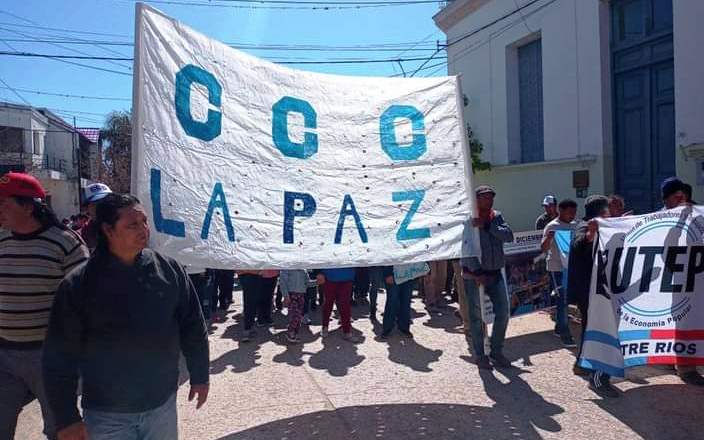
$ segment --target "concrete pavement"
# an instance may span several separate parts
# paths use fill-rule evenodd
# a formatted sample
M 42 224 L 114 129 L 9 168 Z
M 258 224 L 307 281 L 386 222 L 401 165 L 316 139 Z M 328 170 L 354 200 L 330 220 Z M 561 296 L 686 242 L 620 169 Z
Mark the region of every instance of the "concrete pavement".
M 364 340 L 356 345 L 343 340 L 338 330 L 322 341 L 319 336 L 319 315 L 314 315 L 315 323 L 302 332 L 303 345 L 289 346 L 282 337 L 287 317 L 277 314 L 275 327 L 261 330 L 253 342 L 241 343 L 240 303 L 232 307 L 225 322 L 213 325 L 211 339 L 211 395 L 205 407 L 196 412 L 194 403 L 187 402 L 188 386 L 185 376 L 178 394 L 181 439 L 253 440 L 338 439 L 600 439 L 692 439 L 701 437 L 700 413 L 704 390 L 684 385 L 666 368 L 639 368 L 630 371 L 628 378 L 615 385 L 624 393 L 619 399 L 603 400 L 589 390 L 584 380 L 571 374 L 574 357 L 552 333 L 553 324 L 547 314 L 537 313 L 511 319 L 505 353 L 514 363 L 514 369 L 481 373 L 473 363 L 452 308 L 439 315 L 427 316 L 418 298 L 414 298 L 413 341 L 395 334 L 387 341 L 376 340 L 374 332 L 380 329 L 369 320 L 365 307 L 355 307 L 355 330 Z M 41 417 L 36 402 L 26 407 L 21 415 L 16 439 L 25 440 L 41 439 Z M 385 297 L 380 294 L 380 308 Z

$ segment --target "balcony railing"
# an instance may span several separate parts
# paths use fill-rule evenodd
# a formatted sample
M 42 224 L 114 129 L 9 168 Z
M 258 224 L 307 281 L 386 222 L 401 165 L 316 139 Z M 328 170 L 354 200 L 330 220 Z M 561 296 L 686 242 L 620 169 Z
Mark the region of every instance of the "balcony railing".
M 67 178 L 75 178 L 75 168 L 70 161 L 63 158 L 50 155 L 39 155 L 22 152 L 18 153 L 6 152 L 0 152 L 0 174 L 10 171 L 18 171 L 30 173 L 45 170 L 50 170 L 60 172 L 66 174 Z

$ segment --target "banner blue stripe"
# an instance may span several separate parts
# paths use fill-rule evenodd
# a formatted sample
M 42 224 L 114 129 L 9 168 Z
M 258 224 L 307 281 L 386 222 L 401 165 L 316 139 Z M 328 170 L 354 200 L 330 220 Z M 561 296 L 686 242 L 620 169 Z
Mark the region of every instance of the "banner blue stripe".
M 601 371 L 611 376 L 618 377 L 624 377 L 624 368 L 620 368 L 596 360 L 590 359 L 580 358 L 579 365 L 584 368 L 594 371 Z
M 624 342 L 634 340 L 646 340 L 650 339 L 650 334 L 651 334 L 650 330 L 634 330 L 630 331 L 619 331 L 619 340 Z
M 584 341 L 592 341 L 601 343 L 615 347 L 620 350 L 620 340 L 606 333 L 593 330 L 589 331 L 585 332 Z
M 632 358 L 626 359 L 624 361 L 624 366 L 628 368 L 629 367 L 631 367 L 645 365 L 647 364 L 648 357 L 634 357 L 636 358 Z

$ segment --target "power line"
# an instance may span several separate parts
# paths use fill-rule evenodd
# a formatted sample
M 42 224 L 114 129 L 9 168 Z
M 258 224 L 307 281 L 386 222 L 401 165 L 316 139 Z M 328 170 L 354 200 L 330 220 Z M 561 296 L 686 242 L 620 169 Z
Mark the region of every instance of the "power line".
M 76 49 L 52 42 L 48 44 L 50 44 L 53 46 L 58 47 L 62 49 L 68 50 L 74 53 L 77 53 L 85 56 L 89 56 L 90 54 Z M 21 36 L 28 37 L 28 34 L 18 31 L 4 28 L 0 27 L 1 30 L 5 30 Z M 115 65 L 119 67 L 126 68 L 131 71 L 131 67 L 123 65 L 114 61 L 107 61 L 111 64 Z
M 384 63 L 402 61 L 424 61 L 428 59 L 424 57 L 418 58 L 405 58 L 399 59 L 395 58 L 373 59 L 334 59 L 310 61 L 300 60 L 302 61 L 286 61 L 278 62 L 278 64 L 357 64 L 380 63 Z M 109 60 L 120 61 L 133 61 L 132 57 L 113 57 L 91 56 L 69 55 L 60 55 L 44 54 L 31 52 L 9 51 L 0 51 L 0 55 L 23 57 L 36 57 L 56 59 L 100 60 L 101 61 Z
M 29 23 L 33 25 L 40 26 L 40 23 L 38 23 L 25 17 L 20 16 L 9 12 L 8 11 L 0 10 L 0 12 L 13 17 L 19 20 Z M 112 49 L 104 47 L 105 46 L 96 46 L 102 50 L 107 53 L 111 53 L 115 55 L 121 55 L 120 53 Z
M 106 36 L 128 38 L 133 38 L 133 36 L 129 36 L 124 34 L 117 34 L 97 32 L 67 29 L 63 28 L 58 28 L 42 26 L 35 25 L 31 25 L 12 23 L 0 22 L 0 25 L 4 26 L 8 26 L 28 28 L 35 29 L 52 31 L 57 32 L 68 32 L 78 34 L 92 35 L 101 36 Z
M 78 95 L 58 93 L 42 91 L 28 89 L 18 88 L 13 89 L 20 92 L 40 95 L 44 95 L 61 97 L 83 99 L 95 100 L 118 101 L 131 101 L 131 98 L 114 97 L 94 96 Z M 0 87 L 0 89 L 11 89 L 8 87 Z
M 441 1 L 435 0 L 405 0 L 355 1 L 348 1 L 328 0 L 324 1 L 306 0 L 214 0 L 219 2 L 230 3 L 264 4 L 279 4 L 302 5 L 330 4 L 337 5 L 398 5 L 421 4 L 441 3 Z
M 439 63 L 428 66 L 426 66 L 418 70 L 419 71 L 423 71 L 427 70 L 441 66 L 445 66 L 448 64 L 447 61 L 446 61 Z M 389 75 L 389 77 L 400 77 L 405 75 L 402 73 L 397 73 L 395 74 Z
M 11 87 L 1 78 L 0 77 L 0 82 L 5 85 L 5 87 L 11 91 L 22 101 L 26 104 L 31 106 L 31 104 L 15 89 Z
M 482 31 L 487 29 L 492 26 L 512 16 L 537 3 L 542 0 L 532 0 L 532 1 L 488 23 L 460 37 L 453 41 L 447 41 L 447 47 L 451 46 L 460 42 Z M 545 5 L 553 3 L 557 0 L 553 0 Z
M 424 67 L 439 53 L 440 53 L 441 49 L 437 49 L 435 53 L 425 60 L 424 63 L 420 64 L 422 65 L 416 69 L 410 76 L 410 77 L 414 77 L 416 73 L 422 69 Z
M 336 46 L 292 45 L 261 45 L 241 43 L 225 43 L 230 47 L 242 50 L 261 50 L 284 51 L 304 51 L 343 52 L 347 51 L 354 52 L 397 52 L 401 47 L 386 46 L 382 45 Z M 133 47 L 134 43 L 130 42 L 108 41 L 100 40 L 92 41 L 88 40 L 52 39 L 30 38 L 25 39 L 13 38 L 2 38 L 0 41 L 20 43 L 61 43 L 65 44 L 107 46 L 118 46 Z M 402 54 L 413 51 L 435 51 L 437 47 L 422 47 L 412 46 L 403 50 Z
M 185 6 L 208 7 L 239 9 L 262 9 L 285 10 L 317 10 L 321 11 L 336 10 L 355 10 L 373 8 L 408 6 L 412 6 L 441 3 L 436 0 L 377 1 L 373 2 L 333 1 L 276 1 L 254 0 L 217 0 L 204 2 L 200 2 L 193 0 L 145 0 L 145 3 Z

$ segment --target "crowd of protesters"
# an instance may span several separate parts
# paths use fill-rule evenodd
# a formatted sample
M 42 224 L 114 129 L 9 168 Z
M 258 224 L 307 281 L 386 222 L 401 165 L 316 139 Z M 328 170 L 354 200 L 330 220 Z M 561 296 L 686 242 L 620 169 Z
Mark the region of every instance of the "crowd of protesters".
M 395 266 L 298 270 L 217 270 L 183 266 L 149 247 L 149 220 L 139 200 L 130 195 L 112 193 L 106 185 L 94 184 L 86 189 L 83 213 L 67 221 L 59 221 L 44 201 L 46 194 L 38 180 L 26 173 L 8 173 L 0 178 L 0 393 L 0 439 L 12 439 L 20 410 L 30 401 L 39 399 L 47 438 L 65 440 L 177 438 L 176 397 L 180 354 L 184 355 L 190 378 L 190 400 L 197 399 L 197 408 L 207 401 L 209 359 L 207 321 L 223 320 L 231 307 L 235 282 L 242 288 L 242 344 L 256 337 L 255 327 L 271 327 L 273 310 L 287 308 L 288 324 L 284 336 L 290 344 L 299 344 L 301 327 L 312 323 L 312 314 L 320 306 L 321 338 L 329 337 L 333 308 L 337 308 L 342 337 L 350 343 L 359 342 L 352 329 L 352 307 L 368 305 L 370 319 L 377 321 L 377 296 L 382 289 L 386 294 L 379 340 L 388 339 L 396 329 L 401 337 L 412 338 L 411 296 L 418 290 L 430 315 L 446 309 L 445 296 L 453 294 L 459 305 L 458 314 L 479 369 L 508 368 L 512 363 L 503 351 L 510 311 L 504 274 L 504 245 L 513 241 L 513 231 L 501 213 L 493 207 L 497 191 L 483 184 L 475 189 L 477 212 L 471 223 L 478 231 L 482 257 L 428 262 L 427 270 L 410 279 L 398 279 Z M 544 212 L 535 223 L 543 232 L 541 248 L 545 254 L 555 306 L 555 333 L 566 347 L 577 347 L 570 329 L 569 304 L 576 304 L 580 313 L 583 333 L 588 315 L 593 246 L 598 234 L 597 218 L 629 215 L 623 197 L 592 195 L 584 201 L 585 218 L 576 222 L 577 202 L 548 195 L 543 200 Z M 674 177 L 662 183 L 664 209 L 691 203 L 691 187 Z M 591 389 L 604 396 L 619 396 L 604 372 L 586 370 L 575 363 L 574 373 L 588 377 Z M 572 232 L 565 290 L 565 264 L 556 245 L 556 231 Z M 490 337 L 482 318 L 480 291 L 492 302 L 494 318 Z M 694 367 L 679 367 L 677 373 L 685 383 L 703 385 L 704 380 Z M 79 381 L 81 385 L 81 412 L 76 404 Z

